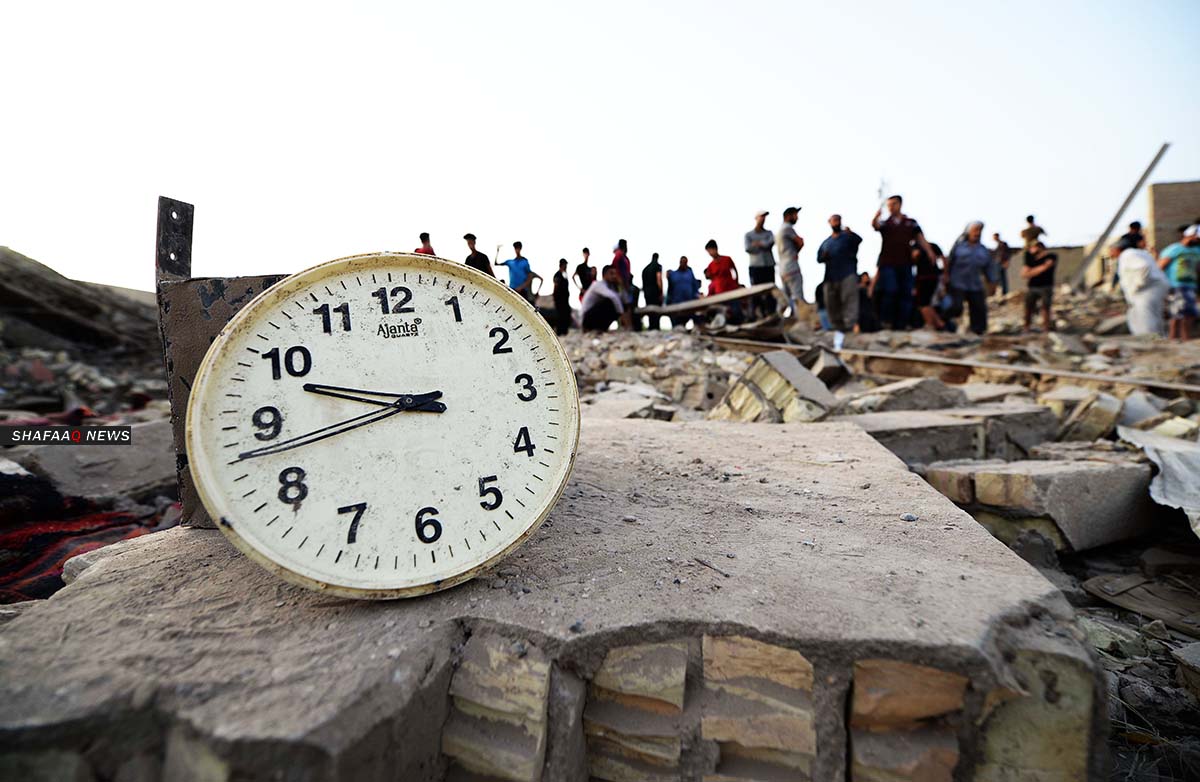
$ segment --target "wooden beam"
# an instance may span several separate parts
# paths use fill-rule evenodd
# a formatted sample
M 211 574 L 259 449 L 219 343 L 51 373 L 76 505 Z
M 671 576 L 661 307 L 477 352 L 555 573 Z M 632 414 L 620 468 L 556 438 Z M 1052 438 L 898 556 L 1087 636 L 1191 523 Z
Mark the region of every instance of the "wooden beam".
M 705 296 L 686 302 L 671 305 L 639 307 L 636 312 L 640 314 L 661 315 L 677 315 L 702 311 L 711 307 L 745 299 L 773 290 L 777 290 L 775 283 L 769 282 L 742 288 L 715 295 Z
M 1052 367 L 1008 364 L 908 353 L 897 353 L 878 351 L 844 349 L 836 353 L 840 356 L 871 361 L 940 365 L 947 368 L 943 378 L 951 382 L 965 382 L 975 369 L 982 369 L 1028 375 L 1035 377 L 1050 377 L 1134 387 L 1163 390 L 1200 398 L 1200 386 L 1195 385 L 1150 379 L 1115 376 L 1058 369 Z M 712 341 L 723 347 L 751 352 L 762 352 L 782 349 L 801 354 L 806 353 L 810 346 L 775 343 L 733 338 L 715 337 Z

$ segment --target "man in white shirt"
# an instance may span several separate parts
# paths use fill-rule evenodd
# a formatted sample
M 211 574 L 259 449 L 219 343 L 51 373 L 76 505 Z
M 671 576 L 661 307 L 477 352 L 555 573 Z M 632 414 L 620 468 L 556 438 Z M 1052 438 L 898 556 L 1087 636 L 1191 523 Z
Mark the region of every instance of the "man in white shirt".
M 1160 335 L 1166 334 L 1163 313 L 1165 300 L 1170 289 L 1170 283 L 1153 256 L 1145 248 L 1146 242 L 1143 236 L 1137 242 L 1137 246 L 1124 249 L 1125 244 L 1117 243 L 1110 248 L 1110 255 L 1117 258 L 1117 269 L 1120 285 L 1127 303 L 1127 320 L 1131 335 L 1155 334 Z
M 607 331 L 619 318 L 622 323 L 626 323 L 628 317 L 618 292 L 621 281 L 620 274 L 615 266 L 607 265 L 602 269 L 602 278 L 588 287 L 581 302 L 582 325 L 583 331 Z

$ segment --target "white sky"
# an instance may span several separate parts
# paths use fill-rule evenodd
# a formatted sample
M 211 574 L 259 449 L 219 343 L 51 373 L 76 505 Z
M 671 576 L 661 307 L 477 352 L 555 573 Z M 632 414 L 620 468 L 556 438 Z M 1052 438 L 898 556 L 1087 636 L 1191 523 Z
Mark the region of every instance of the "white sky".
M 823 2 L 725 3 L 695 0 L 675 3 L 71 3 L 5 2 L 0 10 L 0 242 L 76 278 L 150 289 L 157 198 L 160 193 L 197 204 L 192 272 L 198 276 L 291 272 L 336 257 L 373 250 L 412 250 L 425 229 L 439 254 L 462 260 L 466 230 L 477 234 L 486 253 L 519 238 L 538 272 L 549 276 L 560 256 L 575 265 L 585 244 L 602 265 L 617 238 L 627 238 L 636 270 L 657 250 L 669 269 L 682 253 L 702 267 L 704 241 L 714 237 L 744 270 L 742 239 L 757 209 L 769 209 L 768 227 L 776 229 L 783 206 L 800 204 L 807 288 L 817 283 L 816 246 L 833 211 L 867 235 L 881 176 L 933 239 L 947 247 L 964 223 L 978 217 L 1013 241 L 1026 213 L 1033 212 L 1057 244 L 1094 240 L 1162 141 L 1174 142 L 1151 181 L 1200 180 L 1199 2 L 855 3 L 853 10 Z M 877 241 L 867 236 L 859 268 L 873 267 Z M 1142 196 L 1124 220 L 1145 216 Z

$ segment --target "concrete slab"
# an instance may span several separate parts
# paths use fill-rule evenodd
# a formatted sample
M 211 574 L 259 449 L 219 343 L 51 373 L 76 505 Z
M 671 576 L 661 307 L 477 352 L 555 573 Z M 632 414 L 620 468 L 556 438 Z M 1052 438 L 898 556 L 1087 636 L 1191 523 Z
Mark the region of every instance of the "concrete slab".
M 980 419 L 951 416 L 942 411 L 935 412 L 914 410 L 870 413 L 832 417 L 829 421 L 850 423 L 859 427 L 914 469 L 920 469 L 925 465 L 942 460 L 982 459 L 986 452 L 986 426 Z
M 855 732 L 855 766 L 901 781 L 953 766 L 954 779 L 1099 779 L 1103 769 L 1104 690 L 1094 661 L 1071 627 L 1071 609 L 1048 582 L 856 427 L 843 424 L 769 425 L 585 420 L 577 470 L 559 505 L 535 537 L 491 574 L 434 596 L 385 604 L 345 601 L 285 584 L 240 555 L 215 531 L 183 528 L 143 537 L 77 573 L 73 584 L 0 626 L 0 778 L 70 773 L 79 779 L 441 780 L 479 773 L 511 779 L 599 779 L 846 778 L 850 731 L 846 706 L 864 661 L 877 671 L 917 665 L 931 681 L 966 679 L 965 694 L 945 707 L 904 706 L 905 690 L 878 676 L 860 686 L 906 718 L 903 736 L 882 725 L 868 737 Z M 913 758 L 892 765 L 885 748 L 906 746 Z M 629 717 L 614 728 L 605 721 L 610 712 Z
M 985 437 L 984 454 L 987 458 L 997 458 L 1011 460 L 1027 458 L 1033 447 L 1054 438 L 1059 428 L 1059 420 L 1048 407 L 1030 402 L 1014 401 L 1010 402 L 988 403 L 966 407 L 938 410 L 942 415 L 983 421 Z

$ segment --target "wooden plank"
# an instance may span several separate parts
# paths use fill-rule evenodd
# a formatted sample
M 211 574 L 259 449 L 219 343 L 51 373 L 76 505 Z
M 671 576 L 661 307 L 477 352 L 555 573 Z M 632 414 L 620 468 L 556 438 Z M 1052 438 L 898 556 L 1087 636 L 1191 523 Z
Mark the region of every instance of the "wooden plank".
M 893 353 L 882 351 L 844 349 L 837 352 L 839 356 L 891 362 L 906 362 L 937 365 L 958 370 L 947 369 L 941 375 L 943 380 L 961 378 L 963 383 L 975 369 L 983 369 L 1042 377 L 1054 377 L 1067 379 L 1164 390 L 1200 398 L 1200 386 L 1152 379 L 1114 376 L 1065 370 L 1042 366 L 1006 364 L 909 353 Z M 723 347 L 751 352 L 761 352 L 783 349 L 799 354 L 808 353 L 810 346 L 766 342 L 745 339 L 714 337 L 712 341 Z
M 676 315 L 701 311 L 710 307 L 746 299 L 773 290 L 777 290 L 775 283 L 770 282 L 737 289 L 716 295 L 704 296 L 691 301 L 671 305 L 639 307 L 636 311 L 641 314 Z

